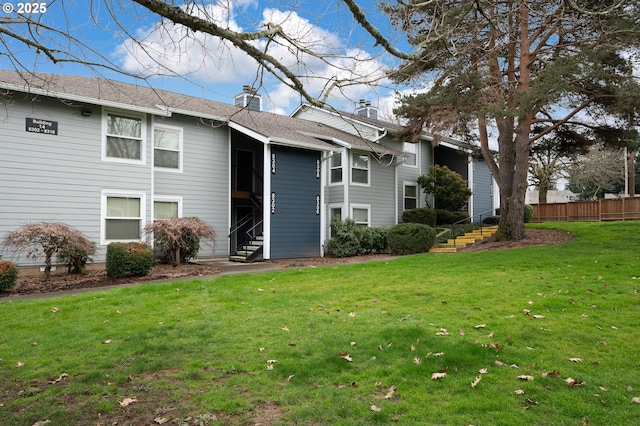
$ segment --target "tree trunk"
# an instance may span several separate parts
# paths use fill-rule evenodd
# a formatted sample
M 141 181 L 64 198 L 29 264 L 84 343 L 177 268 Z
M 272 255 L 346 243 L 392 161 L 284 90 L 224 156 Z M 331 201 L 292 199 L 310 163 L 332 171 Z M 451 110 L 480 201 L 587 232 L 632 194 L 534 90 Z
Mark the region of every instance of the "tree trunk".
M 547 199 L 547 194 L 549 189 L 549 185 L 548 184 L 545 179 L 545 181 L 541 181 L 538 187 L 539 189 L 538 203 L 541 204 L 545 204 L 548 202 Z
M 520 240 L 526 237 L 524 222 L 524 210 L 526 191 L 528 184 L 527 179 L 529 159 L 529 144 L 528 131 L 524 125 L 516 131 L 514 140 L 513 134 L 499 134 L 498 141 L 500 148 L 500 177 L 499 181 L 500 193 L 500 221 L 496 239 L 501 240 Z

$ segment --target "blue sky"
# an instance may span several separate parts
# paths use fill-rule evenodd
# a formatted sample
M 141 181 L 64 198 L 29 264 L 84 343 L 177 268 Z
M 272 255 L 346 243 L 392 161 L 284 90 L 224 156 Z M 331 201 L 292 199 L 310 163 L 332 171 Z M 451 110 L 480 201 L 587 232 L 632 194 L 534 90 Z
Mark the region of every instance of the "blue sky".
M 42 23 L 58 29 L 62 33 L 42 32 L 42 41 L 48 43 L 55 39 L 56 47 L 70 56 L 93 62 L 111 62 L 131 73 L 162 74 L 175 73 L 183 77 L 154 77 L 148 80 L 153 87 L 230 103 L 244 85 L 262 86 L 264 109 L 287 115 L 301 103 L 300 96 L 268 74 L 259 75 L 255 61 L 243 53 L 202 34 L 185 36 L 184 28 L 171 25 L 160 27 L 158 18 L 126 0 L 112 0 L 107 2 L 67 1 L 56 0 L 48 3 L 46 12 L 31 18 L 39 18 Z M 276 23 L 308 44 L 309 48 L 338 54 L 327 62 L 303 54 L 295 57 L 286 46 L 270 46 L 270 53 L 290 65 L 297 75 L 306 75 L 307 88 L 314 95 L 327 85 L 327 80 L 334 76 L 364 82 L 331 92 L 328 103 L 350 112 L 359 99 L 367 99 L 380 108 L 383 114 L 389 114 L 393 103 L 393 86 L 384 77 L 384 67 L 393 64 L 354 23 L 346 6 L 335 0 L 222 0 L 217 2 L 200 1 L 198 12 L 235 30 L 256 31 L 266 22 Z M 7 48 L 20 64 L 12 63 L 0 48 L 0 68 L 22 67 L 28 70 L 93 76 L 97 69 L 70 63 L 53 64 L 44 55 L 13 41 Z M 359 5 L 384 34 L 390 32 L 389 24 L 376 8 L 373 0 L 360 0 Z M 132 80 L 109 70 L 97 68 L 98 72 L 105 77 L 126 81 Z M 133 39 L 144 40 L 144 44 L 134 43 Z M 76 39 L 70 44 L 66 34 Z M 257 42 L 260 48 L 264 42 Z

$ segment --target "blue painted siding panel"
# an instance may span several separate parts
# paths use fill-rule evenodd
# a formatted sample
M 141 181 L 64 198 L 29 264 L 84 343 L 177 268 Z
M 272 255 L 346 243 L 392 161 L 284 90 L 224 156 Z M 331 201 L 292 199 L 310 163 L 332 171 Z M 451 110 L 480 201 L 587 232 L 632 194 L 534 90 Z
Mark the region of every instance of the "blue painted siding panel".
M 320 217 L 316 209 L 316 196 L 320 196 L 320 185 L 321 181 L 316 174 L 316 168 L 317 162 L 320 158 L 320 153 L 306 150 L 272 146 L 272 153 L 276 156 L 275 173 L 271 175 L 271 189 L 275 196 L 275 210 L 271 213 L 271 258 L 275 259 L 305 257 L 314 257 L 320 255 Z

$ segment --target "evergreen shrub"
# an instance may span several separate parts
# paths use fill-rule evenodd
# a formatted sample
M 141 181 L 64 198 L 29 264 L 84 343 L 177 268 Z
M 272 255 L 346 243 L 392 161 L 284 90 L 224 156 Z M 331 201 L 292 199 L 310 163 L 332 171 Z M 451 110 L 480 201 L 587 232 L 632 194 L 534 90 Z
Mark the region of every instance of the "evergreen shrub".
M 15 285 L 17 280 L 18 274 L 18 269 L 16 265 L 12 262 L 6 261 L 0 261 L 0 292 L 10 291 Z
M 409 209 L 404 211 L 402 215 L 402 221 L 405 223 L 419 223 L 427 225 L 434 227 L 436 226 L 437 215 L 436 210 L 428 208 L 416 208 L 414 209 Z
M 466 219 L 470 219 L 468 213 L 461 211 L 452 211 L 440 209 L 436 209 L 436 225 L 440 226 L 443 225 L 449 225 Z
M 119 278 L 130 275 L 135 276 L 143 276 L 148 274 L 155 262 L 155 255 L 153 250 L 148 245 L 138 242 L 122 243 L 117 242 L 107 245 L 106 262 L 106 269 L 107 275 L 111 278 Z
M 534 209 L 533 206 L 526 204 L 524 207 L 524 222 L 526 223 L 530 223 L 533 218 L 534 213 Z
M 436 235 L 436 230 L 428 225 L 413 223 L 402 223 L 394 226 L 390 228 L 387 234 L 387 240 L 388 248 L 393 254 L 402 255 L 427 252 L 434 244 Z

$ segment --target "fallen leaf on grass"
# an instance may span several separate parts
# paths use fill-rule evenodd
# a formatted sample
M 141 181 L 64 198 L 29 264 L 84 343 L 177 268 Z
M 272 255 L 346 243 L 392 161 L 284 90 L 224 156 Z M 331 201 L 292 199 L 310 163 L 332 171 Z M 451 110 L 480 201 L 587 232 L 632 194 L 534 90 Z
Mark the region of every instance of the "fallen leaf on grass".
M 534 377 L 530 375 L 521 375 L 517 377 L 519 380 L 528 381 L 533 381 L 534 379 Z
M 640 404 L 640 397 L 633 397 L 632 400 L 632 402 Z
M 137 402 L 137 398 L 133 397 L 128 397 L 130 398 L 125 398 L 121 401 L 119 403 L 120 406 L 125 407 L 135 402 Z
M 60 310 L 56 307 L 53 307 L 52 310 L 53 313 L 56 313 Z
M 51 420 L 46 420 L 44 421 L 38 421 L 31 426 L 43 426 L 51 423 Z
M 486 324 L 482 324 L 474 326 L 475 329 L 479 329 L 487 327 L 486 326 Z
M 355 312 L 351 312 L 347 315 L 349 315 L 349 317 L 354 317 L 358 314 Z
M 471 387 L 474 388 L 476 387 L 481 380 L 482 378 L 482 376 L 477 376 L 473 382 L 471 383 Z
M 281 330 L 286 332 L 290 331 L 286 326 L 281 329 Z
M 548 377 L 559 378 L 560 376 L 560 375 L 559 371 L 555 370 L 557 371 L 547 372 L 542 374 L 543 377 Z
M 501 345 L 495 342 L 491 342 L 489 346 L 497 351 L 499 351 L 505 348 Z
M 347 352 L 341 351 L 343 352 L 340 352 L 339 356 L 344 359 L 348 361 L 348 362 L 352 362 L 353 361 L 352 357 L 349 356 Z
M 485 368 L 481 369 L 477 372 L 482 375 L 483 374 L 487 374 L 488 372 L 489 371 Z
M 583 386 L 586 382 L 584 381 L 571 378 L 566 378 L 565 381 L 569 387 L 576 387 Z
M 524 390 L 518 389 L 519 390 L 515 390 L 514 393 L 515 394 L 519 395 L 523 395 L 525 393 Z
M 280 361 L 273 359 L 269 360 L 267 360 L 267 364 L 272 364 L 277 363 Z
M 105 341 L 104 340 L 103 344 L 109 344 L 113 343 L 112 339 L 109 339 Z
M 546 317 L 542 315 L 533 315 L 532 317 L 535 319 L 543 319 Z
M 432 380 L 437 380 L 446 377 L 447 373 L 443 373 L 437 372 L 438 373 L 433 373 L 431 377 Z
M 445 336 L 449 335 L 449 333 L 447 329 L 442 328 L 435 334 L 438 336 Z
M 495 365 L 499 367 L 506 366 L 506 364 L 505 363 L 498 360 L 496 360 L 495 363 Z
M 166 418 L 160 418 L 158 417 L 154 419 L 154 423 L 159 424 L 163 424 L 168 422 L 170 420 Z
M 381 410 L 381 408 L 376 406 L 377 405 L 372 405 L 370 408 L 371 411 L 376 412 L 380 412 Z
M 23 367 L 25 364 L 22 362 L 17 362 L 16 367 Z
M 390 399 L 392 398 L 394 393 L 397 388 L 395 385 L 390 387 L 388 393 L 383 397 L 386 399 Z
M 420 358 L 416 357 L 414 357 L 414 363 L 419 365 L 422 362 Z
M 68 375 L 67 373 L 62 373 L 57 379 L 47 382 L 50 384 L 56 384 L 69 376 Z
M 572 362 L 578 363 L 583 361 L 582 360 L 581 358 L 571 358 L 569 360 Z
M 434 353 L 430 352 L 426 354 L 426 356 L 427 358 L 432 357 L 439 357 L 444 356 L 445 353 L 443 352 Z
M 285 380 L 286 382 L 290 382 L 291 380 L 294 376 L 295 375 L 292 375 L 288 376 Z

